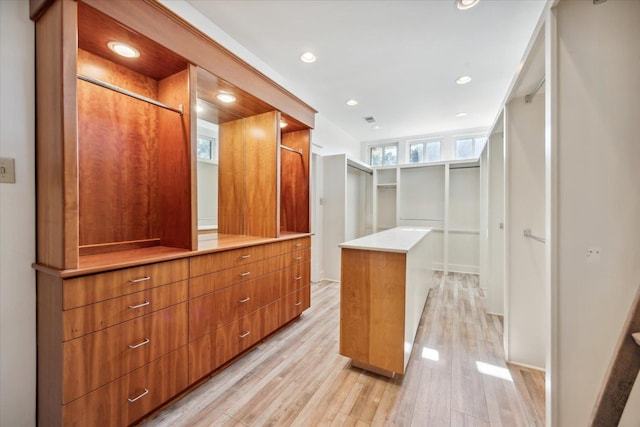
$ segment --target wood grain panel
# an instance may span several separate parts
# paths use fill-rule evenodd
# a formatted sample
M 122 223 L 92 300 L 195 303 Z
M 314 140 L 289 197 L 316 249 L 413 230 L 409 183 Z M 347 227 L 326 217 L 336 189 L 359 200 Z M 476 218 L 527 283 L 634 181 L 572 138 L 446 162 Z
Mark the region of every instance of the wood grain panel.
M 137 72 L 148 76 L 156 80 L 160 80 L 177 73 L 187 67 L 187 62 L 179 55 L 146 37 L 129 29 L 89 6 L 83 2 L 78 2 L 78 44 L 80 49 L 86 50 Z M 138 58 L 126 58 L 116 54 L 109 49 L 107 45 L 109 41 L 116 41 L 124 43 L 137 49 L 141 53 Z
M 197 249 L 197 221 L 195 165 L 195 135 L 191 135 L 195 124 L 191 118 L 191 98 L 195 99 L 195 82 L 190 81 L 195 75 L 195 70 L 191 67 L 160 81 L 158 88 L 158 100 L 169 105 L 182 105 L 183 115 L 164 109 L 158 109 L 158 193 L 159 231 L 162 245 L 193 250 Z
M 310 290 L 309 286 L 305 286 L 283 297 L 280 304 L 280 323 L 284 325 L 298 316 L 305 310 L 310 307 Z
M 62 407 L 62 422 L 64 426 L 90 426 L 119 427 L 131 424 L 187 387 L 188 369 L 187 346 L 183 347 L 121 378 L 98 389 L 93 392 Z M 141 395 L 147 390 L 147 394 L 133 402 L 127 401 Z
M 75 25 L 77 13 L 76 2 L 69 0 L 55 2 L 40 18 L 36 26 L 36 157 L 37 227 L 38 231 L 37 250 L 37 262 L 55 268 L 76 268 L 78 264 L 78 198 L 76 180 L 78 173 L 76 139 L 76 42 Z
M 193 257 L 190 260 L 190 277 L 195 277 L 229 268 L 247 265 L 255 261 L 261 260 L 271 256 L 279 255 L 280 251 L 276 249 L 275 255 L 272 254 L 273 244 L 268 244 L 264 245 L 255 245 L 242 248 Z
M 188 292 L 188 281 L 184 280 L 172 284 L 158 287 L 144 291 L 135 293 L 63 312 L 63 340 L 70 340 L 153 312 L 186 301 Z
M 189 383 L 192 384 L 233 358 L 239 353 L 238 328 L 238 322 L 233 322 L 197 339 L 189 344 Z
M 244 316 L 238 320 L 239 328 L 239 333 L 238 338 L 240 351 L 243 351 L 249 348 L 261 340 L 263 336 L 264 327 L 263 323 L 264 317 L 262 310 L 258 310 Z
M 405 316 L 404 312 L 405 298 L 405 254 L 348 249 L 342 249 L 341 296 L 340 319 L 340 353 L 355 360 L 393 372 L 404 373 L 404 328 Z
M 58 278 L 41 272 L 37 272 L 37 335 L 38 353 L 37 364 L 38 386 L 37 394 L 38 416 L 38 425 L 59 425 L 61 420 L 62 382 L 63 363 L 62 356 L 62 280 Z
M 187 258 L 178 260 L 152 264 L 109 272 L 105 273 L 79 277 L 65 280 L 63 287 L 63 308 L 67 310 L 111 298 L 118 297 L 162 285 L 187 279 L 189 266 Z
M 190 297 L 193 298 L 240 283 L 248 281 L 261 276 L 266 273 L 265 268 L 271 263 L 264 260 L 229 269 L 206 275 L 195 277 L 190 280 Z
M 159 236 L 154 214 L 157 209 L 156 190 L 157 163 L 156 148 L 157 108 L 152 105 L 78 79 L 78 146 L 79 174 L 78 178 L 79 198 L 79 240 L 80 246 L 151 239 Z M 157 81 L 85 51 L 78 50 L 78 71 L 130 90 L 151 98 L 157 98 Z
M 245 119 L 246 124 L 245 141 L 246 209 L 246 234 L 254 236 L 271 237 L 278 237 L 279 233 L 278 189 L 279 169 L 278 163 L 279 153 L 279 113 L 274 111 Z
M 310 261 L 305 261 L 288 267 L 283 270 L 283 275 L 281 283 L 281 294 L 286 295 L 299 289 L 305 286 L 310 286 Z
M 302 131 L 283 133 L 281 137 L 282 145 L 301 151 L 302 155 L 285 150 L 281 150 L 281 178 L 280 201 L 280 226 L 282 230 L 298 232 L 310 232 L 310 226 L 310 189 L 309 184 L 310 162 L 310 130 L 302 130 Z
M 265 306 L 262 310 L 262 314 L 263 318 L 262 323 L 263 328 L 262 333 L 262 337 L 266 337 L 278 329 L 282 325 L 280 322 L 280 310 L 281 300 L 277 300 Z
M 189 341 L 193 340 L 240 318 L 278 299 L 280 295 L 281 272 L 277 271 L 264 276 L 231 286 L 215 292 L 190 300 L 189 305 Z
M 182 346 L 187 344 L 187 304 L 183 303 L 74 340 L 65 342 L 63 346 L 64 362 L 63 405 L 93 390 Z M 129 347 L 141 344 L 148 339 L 148 343 L 135 348 Z
M 127 2 L 127 7 L 123 8 L 120 3 L 109 0 L 87 0 L 84 2 L 114 19 L 135 32 L 155 41 L 173 52 L 178 52 L 188 62 L 201 67 L 236 87 L 251 94 L 277 109 L 290 115 L 309 127 L 314 127 L 315 110 L 240 59 L 185 21 L 175 15 L 159 3 L 140 0 Z
M 225 123 L 219 125 L 219 148 L 218 215 L 218 232 L 226 234 L 245 235 L 245 218 L 246 208 L 245 185 L 245 121 L 242 119 Z

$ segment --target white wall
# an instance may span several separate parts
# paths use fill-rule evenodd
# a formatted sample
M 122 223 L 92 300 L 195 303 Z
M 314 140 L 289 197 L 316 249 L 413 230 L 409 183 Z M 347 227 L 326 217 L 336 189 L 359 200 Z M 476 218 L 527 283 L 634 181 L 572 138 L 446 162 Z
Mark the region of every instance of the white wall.
M 544 237 L 545 233 L 545 122 L 544 97 L 536 96 L 531 104 L 525 104 L 523 97 L 514 99 L 505 106 L 507 181 L 506 199 L 507 203 L 506 233 L 507 239 L 506 257 L 507 269 L 506 284 L 508 288 L 506 301 L 505 322 L 506 356 L 508 361 L 534 367 L 544 369 L 546 361 L 546 334 L 548 329 L 545 325 L 545 244 L 523 237 L 523 230 L 529 227 L 534 235 Z
M 552 71 L 557 74 L 557 112 L 558 127 L 547 141 L 549 153 L 557 152 L 556 179 L 551 183 L 558 202 L 555 212 L 551 211 L 552 231 L 558 229 L 550 260 L 555 260 L 557 268 L 551 276 L 551 293 L 557 305 L 551 328 L 556 334 L 552 341 L 555 358 L 551 382 L 555 388 L 552 417 L 554 426 L 582 426 L 587 424 L 633 298 L 640 284 L 640 145 L 637 140 L 640 133 L 640 79 L 640 1 L 609 1 L 598 5 L 579 1 L 561 1 L 554 12 L 557 19 L 557 39 L 548 42 L 557 49 L 558 62 Z M 640 402 L 638 392 L 628 404 L 623 425 L 638 426 Z M 588 262 L 586 255 L 589 247 L 601 247 L 600 262 Z
M 502 132 L 491 135 L 488 142 L 489 186 L 488 238 L 489 244 L 489 268 L 487 282 L 487 311 L 493 314 L 504 315 L 504 230 L 501 226 L 504 222 L 504 136 Z
M 197 161 L 197 184 L 198 192 L 197 196 L 198 214 L 198 227 L 204 227 L 217 226 L 218 220 L 218 164 L 202 161 Z
M 36 349 L 35 274 L 31 266 L 35 259 L 35 177 L 34 26 L 29 19 L 29 2 L 18 0 L 0 2 L 0 92 L 0 156 L 14 158 L 16 170 L 16 184 L 0 184 L 0 403 L 0 425 L 10 427 L 30 426 L 35 425 Z

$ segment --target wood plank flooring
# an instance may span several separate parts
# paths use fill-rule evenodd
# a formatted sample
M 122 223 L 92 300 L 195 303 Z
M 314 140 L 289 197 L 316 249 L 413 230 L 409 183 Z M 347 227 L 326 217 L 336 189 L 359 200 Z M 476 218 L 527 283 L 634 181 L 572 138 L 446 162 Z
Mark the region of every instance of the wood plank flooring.
M 435 273 L 434 282 L 420 325 L 406 376 L 389 379 L 351 367 L 349 359 L 338 354 L 339 326 L 339 283 L 322 282 L 312 285 L 312 307 L 299 318 L 185 397 L 143 423 L 144 427 L 161 426 L 509 426 L 544 426 L 544 375 L 540 372 L 505 365 L 502 347 L 502 323 L 499 317 L 486 314 L 482 292 L 478 287 L 477 276 L 451 273 L 448 277 Z

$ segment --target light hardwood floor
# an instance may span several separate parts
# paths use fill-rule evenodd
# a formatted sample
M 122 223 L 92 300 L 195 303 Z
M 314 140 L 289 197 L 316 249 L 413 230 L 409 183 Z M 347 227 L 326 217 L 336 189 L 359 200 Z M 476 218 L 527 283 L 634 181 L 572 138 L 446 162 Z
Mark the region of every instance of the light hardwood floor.
M 499 317 L 485 314 L 483 293 L 478 287 L 477 276 L 457 274 L 442 276 L 437 273 L 418 332 L 406 376 L 390 379 L 350 367 L 350 360 L 338 354 L 339 326 L 339 283 L 322 282 L 312 285 L 312 307 L 300 317 L 188 395 L 146 421 L 143 426 L 317 426 L 504 426 L 544 426 L 544 375 L 539 372 L 505 364 L 502 348 L 502 323 Z

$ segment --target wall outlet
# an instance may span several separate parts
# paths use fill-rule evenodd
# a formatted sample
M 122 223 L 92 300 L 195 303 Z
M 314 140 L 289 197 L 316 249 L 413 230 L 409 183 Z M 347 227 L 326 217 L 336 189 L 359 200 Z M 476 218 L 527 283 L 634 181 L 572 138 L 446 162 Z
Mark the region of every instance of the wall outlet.
M 587 249 L 586 258 L 588 263 L 599 263 L 601 257 L 602 249 L 598 247 L 588 247 Z
M 0 183 L 16 183 L 15 176 L 15 159 L 11 158 L 0 158 Z

